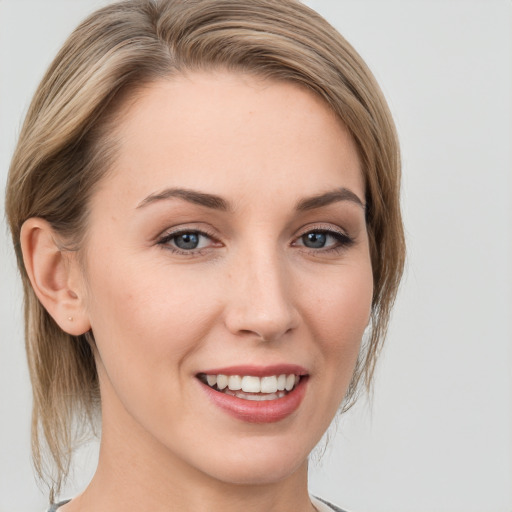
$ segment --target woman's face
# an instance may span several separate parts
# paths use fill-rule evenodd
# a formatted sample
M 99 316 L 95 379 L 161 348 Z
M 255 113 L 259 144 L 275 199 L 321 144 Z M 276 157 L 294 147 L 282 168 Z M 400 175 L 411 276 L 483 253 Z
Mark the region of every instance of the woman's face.
M 103 449 L 124 449 L 143 457 L 169 462 L 185 474 L 199 474 L 230 483 L 265 483 L 279 481 L 305 464 L 308 455 L 331 422 L 351 380 L 364 330 L 368 322 L 372 295 L 372 275 L 364 208 L 365 188 L 356 147 L 349 133 L 322 101 L 299 86 L 228 73 L 196 74 L 151 84 L 129 106 L 118 127 L 119 153 L 112 172 L 101 182 L 91 201 L 85 256 L 85 311 L 95 336 L 103 407 Z

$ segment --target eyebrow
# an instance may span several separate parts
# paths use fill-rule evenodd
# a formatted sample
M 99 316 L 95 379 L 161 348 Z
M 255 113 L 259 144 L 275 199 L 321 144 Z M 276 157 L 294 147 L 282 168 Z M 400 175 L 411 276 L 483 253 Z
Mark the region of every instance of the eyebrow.
M 299 211 L 307 211 L 327 206 L 333 203 L 343 201 L 349 201 L 358 205 L 366 211 L 366 206 L 356 194 L 347 188 L 341 188 L 336 190 L 317 195 L 309 198 L 306 198 L 298 202 L 296 208 Z
M 141 208 L 155 202 L 176 198 L 182 199 L 191 203 L 217 210 L 226 211 L 231 210 L 228 202 L 219 196 L 212 194 L 181 188 L 170 188 L 150 195 L 138 204 L 137 208 Z
M 212 209 L 223 211 L 228 211 L 232 210 L 230 203 L 218 195 L 181 188 L 169 188 L 162 191 L 151 194 L 141 201 L 136 208 L 141 208 L 153 203 L 165 200 L 176 198 L 180 199 Z M 300 200 L 296 205 L 296 211 L 307 211 L 327 206 L 336 202 L 345 201 L 349 201 L 358 205 L 365 210 L 365 205 L 355 193 L 345 187 L 310 197 Z

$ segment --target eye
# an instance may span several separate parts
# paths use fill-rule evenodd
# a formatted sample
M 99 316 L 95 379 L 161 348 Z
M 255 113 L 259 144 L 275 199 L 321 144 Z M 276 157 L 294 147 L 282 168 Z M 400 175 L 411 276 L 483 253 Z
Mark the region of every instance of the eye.
M 196 232 L 187 232 L 176 235 L 171 239 L 175 245 L 179 248 L 184 250 L 188 250 L 197 249 L 200 245 L 201 239 L 205 237 L 200 234 Z
M 181 231 L 169 233 L 163 236 L 158 242 L 158 244 L 180 253 L 184 253 L 196 251 L 199 251 L 210 246 L 214 243 L 211 237 L 206 233 L 196 230 L 181 230 Z
M 324 248 L 328 240 L 328 234 L 324 232 L 309 232 L 301 237 L 303 245 L 309 248 Z
M 353 242 L 352 238 L 345 234 L 344 233 L 332 230 L 320 229 L 312 230 L 305 233 L 298 238 L 294 244 L 308 249 L 328 251 L 331 250 L 338 250 L 350 246 Z

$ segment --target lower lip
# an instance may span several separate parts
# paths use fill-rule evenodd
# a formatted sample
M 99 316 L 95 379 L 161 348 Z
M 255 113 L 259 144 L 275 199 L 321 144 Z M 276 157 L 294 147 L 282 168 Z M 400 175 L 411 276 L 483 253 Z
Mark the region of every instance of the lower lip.
M 207 394 L 210 400 L 217 406 L 230 415 L 242 421 L 253 423 L 271 423 L 281 421 L 290 415 L 298 409 L 305 395 L 308 377 L 302 377 L 297 386 L 283 397 L 274 400 L 258 401 L 247 400 L 216 391 L 205 384 L 199 381 L 202 387 Z

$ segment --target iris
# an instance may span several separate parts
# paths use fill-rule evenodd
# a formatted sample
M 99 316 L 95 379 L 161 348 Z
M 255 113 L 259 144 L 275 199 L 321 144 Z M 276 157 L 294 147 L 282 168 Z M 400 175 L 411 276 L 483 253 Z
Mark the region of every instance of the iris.
M 188 232 L 190 233 L 182 233 L 174 237 L 174 242 L 177 247 L 181 249 L 189 250 L 196 249 L 199 244 L 199 233 Z
M 311 232 L 302 236 L 302 240 L 305 246 L 311 248 L 321 248 L 325 246 L 327 239 L 327 234 L 322 232 Z

